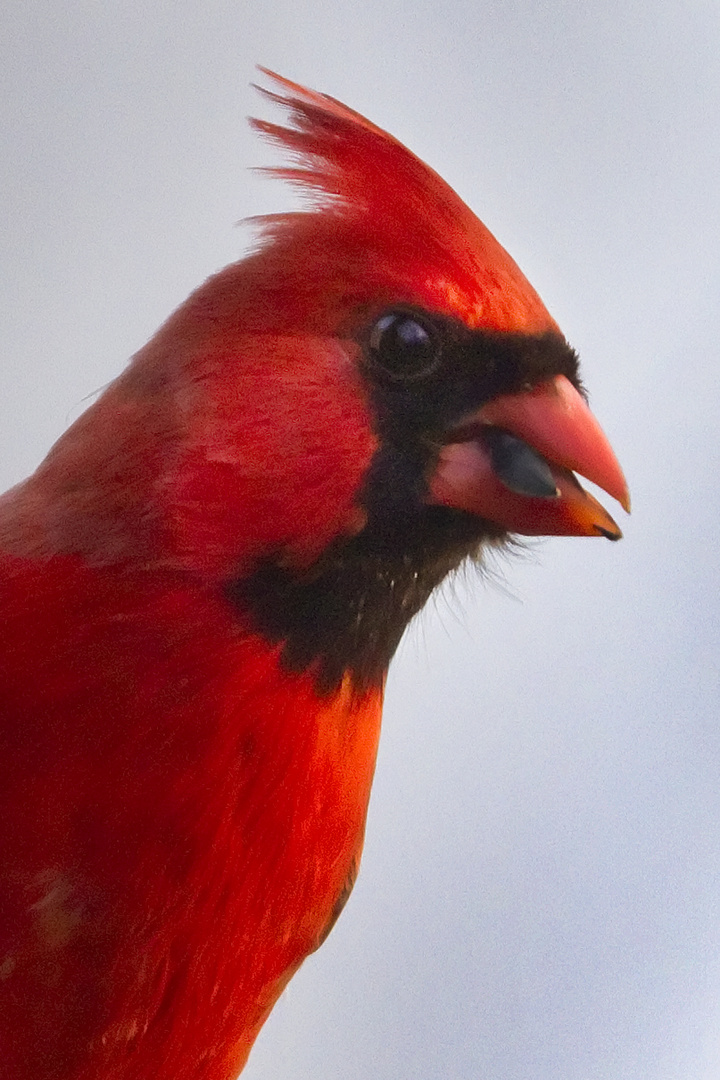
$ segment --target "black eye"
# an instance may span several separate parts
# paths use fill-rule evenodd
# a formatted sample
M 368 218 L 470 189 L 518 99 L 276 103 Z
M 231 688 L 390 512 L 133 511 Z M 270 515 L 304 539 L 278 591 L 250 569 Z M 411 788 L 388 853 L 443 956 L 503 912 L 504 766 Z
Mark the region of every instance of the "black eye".
M 385 314 L 379 318 L 373 327 L 369 339 L 370 358 L 388 375 L 396 380 L 412 380 L 426 376 L 435 370 L 440 359 L 441 343 L 439 331 L 430 321 L 413 312 L 403 311 L 394 311 Z

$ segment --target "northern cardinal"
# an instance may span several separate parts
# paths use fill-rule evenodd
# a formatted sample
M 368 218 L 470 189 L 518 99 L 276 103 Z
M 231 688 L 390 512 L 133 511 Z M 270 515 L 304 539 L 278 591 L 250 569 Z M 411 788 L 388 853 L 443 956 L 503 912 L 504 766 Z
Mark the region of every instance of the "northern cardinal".
M 338 102 L 267 73 L 279 89 L 265 95 L 290 111 L 288 128 L 254 120 L 255 128 L 288 151 L 294 165 L 278 171 L 315 197 L 308 210 L 264 219 L 258 250 L 209 279 L 173 314 L 118 378 L 56 444 L 34 475 L 0 499 L 0 732 L 0 1076 L 5 1080 L 231 1080 L 241 1069 L 262 1023 L 302 959 L 323 941 L 347 899 L 357 872 L 376 751 L 386 669 L 406 626 L 450 570 L 515 533 L 620 536 L 616 524 L 574 479 L 577 470 L 627 507 L 627 488 L 616 459 L 583 399 L 576 355 L 515 263 L 448 185 L 393 138 Z

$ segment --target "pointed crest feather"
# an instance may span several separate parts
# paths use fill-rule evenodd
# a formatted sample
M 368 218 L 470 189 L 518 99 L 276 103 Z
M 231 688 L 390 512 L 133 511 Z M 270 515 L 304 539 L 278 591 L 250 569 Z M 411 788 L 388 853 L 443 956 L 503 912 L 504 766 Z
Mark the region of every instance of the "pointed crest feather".
M 253 118 L 250 122 L 255 129 L 286 151 L 298 163 L 294 166 L 274 167 L 264 170 L 313 193 L 319 206 L 338 209 L 345 214 L 370 213 L 385 219 L 390 216 L 407 224 L 408 214 L 416 215 L 422 220 L 432 211 L 435 227 L 443 222 L 449 232 L 481 224 L 444 180 L 392 136 L 334 98 L 305 88 L 264 68 L 259 69 L 288 93 L 277 93 L 260 86 L 256 87 L 263 96 L 289 111 L 291 127 Z
M 262 170 L 293 183 L 311 196 L 311 211 L 273 215 L 258 219 L 265 242 L 291 237 L 309 224 L 308 215 L 331 215 L 340 227 L 342 223 L 396 270 L 403 259 L 415 282 L 432 280 L 439 283 L 434 292 L 447 294 L 436 302 L 476 326 L 485 323 L 497 329 L 548 329 L 556 327 L 541 301 L 505 250 L 453 190 L 436 172 L 425 164 L 392 136 L 332 97 L 305 88 L 264 68 L 259 69 L 278 86 L 278 91 L 256 86 L 263 96 L 289 112 L 288 127 L 253 117 L 252 127 L 287 152 L 294 164 Z

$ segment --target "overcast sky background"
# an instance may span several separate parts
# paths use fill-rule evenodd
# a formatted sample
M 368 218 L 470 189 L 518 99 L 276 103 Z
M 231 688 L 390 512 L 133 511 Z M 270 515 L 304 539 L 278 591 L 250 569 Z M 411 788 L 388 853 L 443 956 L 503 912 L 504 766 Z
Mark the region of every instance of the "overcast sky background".
M 0 13 L 0 309 L 0 478 L 5 488 L 29 472 L 96 389 L 111 379 L 195 285 L 243 252 L 249 237 L 238 218 L 291 206 L 292 194 L 246 168 L 278 159 L 246 129 L 246 113 L 273 114 L 248 87 L 256 61 L 343 100 L 404 141 L 453 185 L 516 258 L 580 354 L 592 403 L 626 470 L 635 503 L 624 541 L 556 540 L 533 544 L 528 556 L 495 566 L 496 578 L 484 584 L 472 575 L 437 600 L 408 635 L 392 670 L 363 868 L 354 895 L 328 943 L 296 976 L 262 1034 L 242 1080 L 717 1080 L 720 1075 L 720 783 L 718 577 L 720 486 L 720 6 L 716 1 L 490 0 L 241 3 L 219 0 L 132 5 L 116 0 L 16 1 Z

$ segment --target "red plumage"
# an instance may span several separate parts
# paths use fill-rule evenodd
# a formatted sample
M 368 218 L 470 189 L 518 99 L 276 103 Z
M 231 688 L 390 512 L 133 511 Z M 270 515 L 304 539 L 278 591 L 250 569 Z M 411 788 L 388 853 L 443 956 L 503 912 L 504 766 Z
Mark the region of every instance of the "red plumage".
M 5 619 L 0 649 L 0 816 L 0 1075 L 15 1080 L 227 1080 L 241 1069 L 257 1032 L 287 980 L 327 933 L 350 891 L 359 860 L 377 743 L 385 669 L 406 624 L 447 572 L 511 530 L 619 534 L 610 518 L 578 488 L 569 470 L 576 467 L 626 501 L 623 476 L 576 390 L 576 361 L 538 297 L 502 248 L 442 180 L 392 138 L 340 104 L 273 77 L 290 97 L 269 96 L 291 109 L 292 128 L 253 122 L 298 160 L 281 173 L 315 194 L 311 210 L 264 220 L 259 250 L 202 285 L 53 449 L 33 477 L 0 499 L 0 593 Z
M 290 974 L 318 942 L 358 858 L 377 742 L 381 694 L 373 690 L 355 700 L 347 691 L 319 702 L 309 675 L 292 676 L 278 670 L 277 651 L 246 631 L 216 600 L 181 581 L 90 570 L 69 557 L 41 567 L 7 557 L 2 563 L 7 642 L 0 669 L 4 718 L 19 720 L 3 733 L 2 781 L 3 955 L 8 973 L 2 985 L 3 1076 L 159 1077 L 232 1076 L 237 1072 L 266 1013 Z

